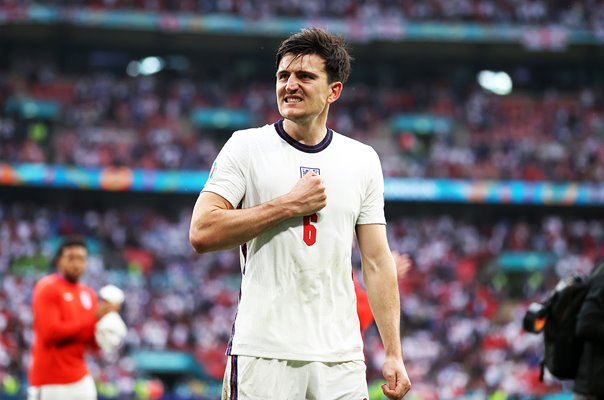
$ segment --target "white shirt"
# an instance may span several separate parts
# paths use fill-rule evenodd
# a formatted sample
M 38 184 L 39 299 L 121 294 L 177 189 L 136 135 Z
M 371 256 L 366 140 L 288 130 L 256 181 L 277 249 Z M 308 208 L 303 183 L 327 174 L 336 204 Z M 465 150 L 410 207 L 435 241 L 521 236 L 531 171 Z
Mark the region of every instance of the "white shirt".
M 307 170 L 313 170 L 324 178 L 328 205 L 313 217 L 297 217 L 279 223 L 245 244 L 241 250 L 242 281 L 240 302 L 227 354 L 306 361 L 338 362 L 364 359 L 352 274 L 351 255 L 354 231 L 356 224 L 385 224 L 382 172 L 378 156 L 372 148 L 328 129 L 324 141 L 314 146 L 300 144 L 288 135 L 280 121 L 274 125 L 235 132 L 218 155 L 203 191 L 213 192 L 225 198 L 235 207 L 250 208 L 288 193 Z

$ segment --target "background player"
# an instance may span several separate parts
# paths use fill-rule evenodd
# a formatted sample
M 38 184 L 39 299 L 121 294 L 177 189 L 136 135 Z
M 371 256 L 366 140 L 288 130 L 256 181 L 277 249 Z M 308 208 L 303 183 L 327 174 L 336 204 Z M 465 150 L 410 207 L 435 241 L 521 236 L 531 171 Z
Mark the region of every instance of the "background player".
M 77 237 L 69 237 L 64 240 L 58 249 L 55 259 L 57 272 L 42 278 L 34 287 L 32 303 L 34 320 L 33 327 L 35 336 L 29 373 L 28 400 L 93 400 L 97 398 L 95 384 L 86 366 L 84 356 L 87 348 L 97 348 L 94 337 L 96 322 L 109 312 L 119 310 L 120 306 L 104 301 L 98 302 L 95 292 L 89 287 L 79 282 L 86 269 L 88 252 L 84 240 Z
M 362 333 L 373 323 L 374 317 L 370 307 L 368 297 L 365 289 L 361 285 L 356 275 L 353 270 L 353 278 L 355 286 L 355 292 L 357 300 L 357 313 L 359 317 L 360 328 Z M 394 259 L 399 281 L 406 275 L 412 264 L 411 259 L 408 254 L 402 254 L 397 251 L 392 251 L 392 255 Z

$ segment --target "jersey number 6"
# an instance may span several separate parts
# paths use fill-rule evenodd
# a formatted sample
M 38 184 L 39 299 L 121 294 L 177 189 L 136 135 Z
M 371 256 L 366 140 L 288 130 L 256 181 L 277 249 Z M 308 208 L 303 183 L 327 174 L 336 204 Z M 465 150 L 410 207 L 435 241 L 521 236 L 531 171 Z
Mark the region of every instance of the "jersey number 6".
M 303 232 L 303 239 L 305 243 L 309 246 L 315 245 L 317 231 L 315 226 L 310 223 L 312 222 L 316 223 L 318 219 L 317 214 L 313 212 L 313 214 L 303 217 L 303 223 L 304 227 Z

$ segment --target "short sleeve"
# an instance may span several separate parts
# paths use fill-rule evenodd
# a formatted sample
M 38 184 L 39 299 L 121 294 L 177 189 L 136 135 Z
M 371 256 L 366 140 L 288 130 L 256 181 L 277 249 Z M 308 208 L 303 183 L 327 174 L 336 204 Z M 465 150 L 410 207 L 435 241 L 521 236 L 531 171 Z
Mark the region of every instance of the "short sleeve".
M 240 131 L 234 133 L 221 150 L 213 164 L 207 181 L 201 192 L 213 192 L 223 197 L 230 202 L 233 207 L 237 207 L 244 196 L 246 188 L 246 173 L 249 156 L 249 151 L 245 135 Z
M 384 183 L 382 170 L 380 161 L 376 151 L 370 148 L 370 151 L 366 157 L 366 169 L 367 173 L 366 177 L 365 190 L 360 213 L 356 223 L 359 224 L 386 224 L 384 212 Z

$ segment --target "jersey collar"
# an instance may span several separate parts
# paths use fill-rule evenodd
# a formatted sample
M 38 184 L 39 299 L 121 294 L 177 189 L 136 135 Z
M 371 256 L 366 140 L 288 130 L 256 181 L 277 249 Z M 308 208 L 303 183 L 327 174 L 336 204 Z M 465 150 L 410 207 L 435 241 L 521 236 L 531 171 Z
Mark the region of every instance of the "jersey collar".
M 307 145 L 300 143 L 296 140 L 291 137 L 285 130 L 283 126 L 283 119 L 281 119 L 274 124 L 276 131 L 281 138 L 297 150 L 308 153 L 317 153 L 323 150 L 328 147 L 331 142 L 333 138 L 333 131 L 329 128 L 327 128 L 327 132 L 325 136 L 321 142 L 315 145 Z

